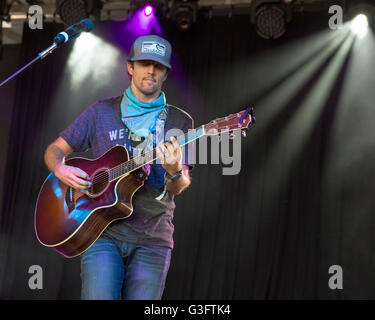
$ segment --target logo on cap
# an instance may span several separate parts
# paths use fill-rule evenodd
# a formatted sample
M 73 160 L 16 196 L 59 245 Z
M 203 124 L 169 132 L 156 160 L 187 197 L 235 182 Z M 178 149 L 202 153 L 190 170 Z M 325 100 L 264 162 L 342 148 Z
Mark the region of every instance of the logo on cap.
M 141 52 L 144 53 L 150 53 L 157 54 L 161 56 L 165 56 L 166 50 L 166 46 L 157 42 L 153 41 L 146 41 L 148 42 L 143 42 L 142 45 Z

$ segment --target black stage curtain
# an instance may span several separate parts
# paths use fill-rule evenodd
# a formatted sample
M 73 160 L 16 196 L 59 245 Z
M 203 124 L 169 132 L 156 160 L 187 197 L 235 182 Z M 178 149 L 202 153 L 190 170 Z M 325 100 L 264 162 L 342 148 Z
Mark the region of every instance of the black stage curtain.
M 242 141 L 241 172 L 237 175 L 223 175 L 221 164 L 199 164 L 194 168 L 191 188 L 176 198 L 175 225 L 175 247 L 163 299 L 346 299 L 375 298 L 375 277 L 372 272 L 375 266 L 373 238 L 375 223 L 373 215 L 372 177 L 374 173 L 372 143 L 363 144 L 361 138 L 369 134 L 365 129 L 374 112 L 369 106 L 373 92 L 368 86 L 366 99 L 357 94 L 361 83 L 366 84 L 373 76 L 364 76 L 368 70 L 374 70 L 373 64 L 361 69 L 361 77 L 351 80 L 352 89 L 348 84 L 353 71 L 355 41 L 350 42 L 348 35 L 327 30 L 328 18 L 304 15 L 292 21 L 286 36 L 274 41 L 266 41 L 256 35 L 246 15 L 199 20 L 192 33 L 181 34 L 170 25 L 163 26 L 178 58 L 178 67 L 172 70 L 165 88 L 169 103 L 183 107 L 196 118 L 196 126 L 251 106 L 255 108 L 257 122 Z M 53 102 L 61 82 L 72 45 L 68 44 L 18 77 L 7 160 L 1 216 L 1 250 L 0 297 L 6 299 L 80 299 L 79 258 L 66 259 L 38 243 L 34 233 L 33 220 L 34 208 L 39 190 L 48 173 L 43 160 L 44 149 L 77 114 L 98 98 L 118 94 L 128 85 L 124 68 L 118 68 L 124 80 L 114 89 L 108 85 L 111 74 L 105 74 L 99 94 L 88 89 L 78 91 L 74 113 L 68 113 L 62 101 L 71 92 L 63 92 L 57 105 Z M 63 26 L 49 25 L 36 32 L 25 28 L 20 65 L 29 61 L 39 52 L 50 45 L 50 41 Z M 43 268 L 43 290 L 32 290 L 28 287 L 29 269 L 34 264 Z M 328 285 L 331 265 L 340 265 L 343 271 L 343 290 L 331 290 Z M 106 40 L 111 38 L 116 22 L 96 26 Z

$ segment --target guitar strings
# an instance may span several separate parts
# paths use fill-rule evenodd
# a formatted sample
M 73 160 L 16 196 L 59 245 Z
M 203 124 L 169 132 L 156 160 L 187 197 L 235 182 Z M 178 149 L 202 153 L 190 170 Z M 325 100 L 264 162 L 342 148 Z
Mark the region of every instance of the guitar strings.
M 129 160 L 114 167 L 105 172 L 101 173 L 97 175 L 93 178 L 91 188 L 98 185 L 106 183 L 109 181 L 116 180 L 125 174 L 138 168 L 142 167 L 142 165 L 138 165 L 137 162 L 145 159 L 151 155 L 153 159 L 149 160 L 152 161 L 158 159 L 159 157 L 154 158 L 153 156 L 156 151 L 156 147 L 146 153 L 130 159 Z M 209 127 L 211 122 L 215 121 L 216 121 L 215 125 L 219 127 L 222 122 L 227 122 L 233 118 L 239 118 L 238 114 L 234 114 L 223 118 L 212 121 L 203 127 Z M 186 141 L 186 134 L 177 137 L 177 141 L 181 140 Z M 145 165 L 149 161 L 142 164 Z M 111 175 L 114 177 L 111 179 Z M 115 173 L 117 170 L 117 174 Z
M 94 177 L 92 181 L 92 186 L 104 183 L 106 183 L 110 180 L 115 180 L 119 178 L 123 175 L 129 172 L 141 167 L 147 163 L 154 160 L 158 159 L 159 157 L 153 155 L 156 154 L 156 147 L 142 155 L 132 158 L 126 162 L 120 164 L 112 168 L 105 172 L 101 173 Z M 177 141 L 186 141 L 187 134 L 177 137 Z M 111 179 L 110 178 L 112 174 L 113 178 Z M 140 165 L 137 163 L 143 163 Z M 117 175 L 116 173 L 117 170 Z
M 156 149 L 154 149 L 142 155 L 133 158 L 124 163 L 122 163 L 110 169 L 106 172 L 101 173 L 94 177 L 92 181 L 92 187 L 97 185 L 106 183 L 110 180 L 110 181 L 115 180 L 119 178 L 123 175 L 131 171 L 141 167 L 143 165 L 137 165 L 134 167 L 135 160 L 136 160 L 142 157 L 145 159 L 156 151 Z M 217 119 L 215 124 L 220 126 L 221 122 L 228 122 L 229 119 L 236 118 L 240 118 L 236 113 L 225 118 Z M 178 137 L 177 141 L 183 137 L 186 142 L 186 134 Z M 119 171 L 120 169 L 120 173 L 115 174 L 113 174 L 116 170 Z M 110 179 L 111 174 L 115 177 L 112 179 Z M 158 158 L 157 156 L 155 159 L 151 159 L 150 162 Z
M 101 173 L 94 177 L 92 183 L 92 187 L 97 185 L 106 183 L 110 180 L 115 180 L 130 171 L 138 168 L 136 167 L 141 167 L 142 165 L 137 165 L 134 167 L 135 160 L 136 160 L 142 157 L 144 159 L 153 154 L 156 149 L 154 149 L 144 154 L 131 159 L 124 163 L 122 163 L 110 169 L 106 172 Z M 220 119 L 216 120 L 216 125 L 220 125 L 222 121 L 228 123 L 228 120 L 234 118 L 238 118 L 238 115 L 234 114 L 236 115 L 231 115 L 225 118 Z M 186 141 L 186 134 L 178 137 L 176 141 L 181 140 L 181 137 L 185 139 L 182 141 Z M 155 159 L 149 160 L 152 161 L 159 158 L 157 156 Z M 110 179 L 111 173 L 114 178 Z M 114 174 L 117 170 L 118 174 Z M 143 165 L 146 163 L 146 161 Z

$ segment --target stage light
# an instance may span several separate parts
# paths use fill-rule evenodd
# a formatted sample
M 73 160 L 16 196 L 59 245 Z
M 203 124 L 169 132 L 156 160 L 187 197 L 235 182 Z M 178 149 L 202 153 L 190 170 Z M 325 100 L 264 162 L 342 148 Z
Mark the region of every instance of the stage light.
M 185 31 L 189 30 L 195 22 L 197 18 L 198 4 L 196 0 L 180 0 L 173 2 L 172 11 L 172 18 L 175 22 L 178 29 Z
M 363 14 L 360 14 L 354 18 L 351 24 L 351 29 L 354 34 L 361 38 L 365 36 L 367 34 L 368 28 L 368 20 L 367 16 Z
M 149 18 L 152 16 L 158 19 L 162 19 L 164 17 L 165 13 L 168 9 L 168 1 L 166 0 L 130 0 L 130 6 L 129 8 L 130 16 L 136 15 L 140 15 L 144 17 Z
M 101 10 L 103 6 L 102 2 L 98 0 L 56 0 L 56 11 L 59 15 L 62 21 L 67 25 L 71 25 L 77 23 L 83 19 L 87 18 L 91 15 L 95 15 L 95 19 L 99 19 Z
M 151 6 L 146 6 L 144 10 L 144 14 L 147 16 L 150 16 L 151 15 L 153 11 L 153 7 Z
M 345 15 L 345 20 L 350 22 L 350 25 L 353 32 L 360 37 L 365 36 L 370 29 L 375 30 L 375 2 L 372 0 L 371 1 L 367 0 L 360 0 L 351 2 Z
M 262 6 L 258 11 L 256 15 L 256 30 L 258 34 L 262 37 L 266 39 L 275 39 L 281 37 L 286 31 L 286 23 L 283 10 L 278 7 L 274 6 Z
M 70 25 L 76 23 L 80 21 L 88 16 L 86 9 L 86 5 L 85 1 L 81 0 L 59 0 L 56 2 L 57 12 L 59 14 L 61 19 L 65 24 Z
M 277 0 L 253 0 L 251 8 L 251 21 L 255 26 L 256 31 L 259 36 L 266 39 L 276 39 L 281 37 L 286 31 L 286 27 L 287 23 L 291 21 L 292 17 L 292 2 L 284 0 L 283 1 Z

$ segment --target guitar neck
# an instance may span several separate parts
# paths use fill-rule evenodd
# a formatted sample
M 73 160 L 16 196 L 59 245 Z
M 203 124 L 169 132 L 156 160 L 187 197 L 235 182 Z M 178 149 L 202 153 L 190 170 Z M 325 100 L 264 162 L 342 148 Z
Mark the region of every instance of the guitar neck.
M 150 163 L 159 158 L 156 152 L 156 148 L 155 148 L 143 154 L 133 158 L 111 169 L 110 170 L 110 180 L 115 180 L 131 172 L 136 170 L 149 163 Z M 192 142 L 204 136 L 205 132 L 204 125 L 194 130 L 190 130 L 189 132 L 177 137 L 177 142 L 179 146 L 183 146 Z

